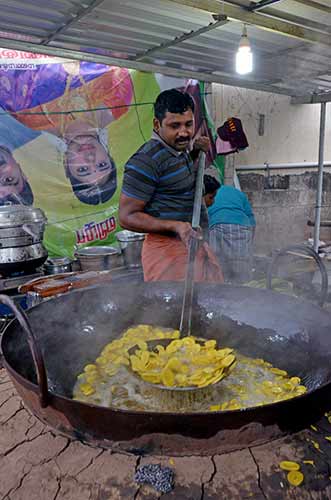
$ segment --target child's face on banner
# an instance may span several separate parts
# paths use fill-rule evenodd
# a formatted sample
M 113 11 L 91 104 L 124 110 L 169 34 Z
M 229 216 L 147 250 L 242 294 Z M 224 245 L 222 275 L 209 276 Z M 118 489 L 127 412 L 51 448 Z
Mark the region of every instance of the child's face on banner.
M 24 187 L 24 179 L 23 174 L 19 165 L 13 157 L 11 153 L 6 150 L 0 149 L 0 205 L 1 203 L 1 199 L 5 198 L 13 194 L 19 194 L 23 191 Z
M 70 175 L 83 184 L 97 184 L 101 186 L 108 181 L 109 175 L 113 168 L 113 165 L 108 153 L 96 137 L 92 136 L 82 135 L 76 137 L 69 143 L 67 151 L 67 168 Z

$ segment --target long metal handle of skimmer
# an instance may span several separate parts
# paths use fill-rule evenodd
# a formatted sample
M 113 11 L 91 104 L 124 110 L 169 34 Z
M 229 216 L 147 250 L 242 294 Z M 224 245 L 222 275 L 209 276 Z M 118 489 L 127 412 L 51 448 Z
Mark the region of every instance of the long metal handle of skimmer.
M 39 390 L 39 398 L 41 407 L 44 408 L 48 406 L 49 395 L 48 392 L 48 385 L 46 371 L 43 357 L 27 316 L 23 309 L 17 306 L 9 296 L 5 295 L 0 295 L 0 303 L 4 304 L 12 310 L 16 318 L 27 336 L 27 339 L 34 363 L 36 371 Z
M 192 237 L 189 242 L 187 271 L 184 286 L 184 290 L 180 326 L 180 332 L 181 336 L 186 336 L 190 335 L 192 318 L 192 307 L 194 287 L 194 263 L 199 241 L 198 239 Z M 205 163 L 205 153 L 200 152 L 198 169 L 196 178 L 194 202 L 192 221 L 192 227 L 195 231 L 199 229 L 201 213 L 201 208 L 203 189 L 203 182 Z

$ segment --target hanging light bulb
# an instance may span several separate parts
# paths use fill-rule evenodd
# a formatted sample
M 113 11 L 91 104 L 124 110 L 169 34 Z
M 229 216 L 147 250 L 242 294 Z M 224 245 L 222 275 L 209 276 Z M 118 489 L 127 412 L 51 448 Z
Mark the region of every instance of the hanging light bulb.
M 251 73 L 253 70 L 253 56 L 247 34 L 247 29 L 245 25 L 243 27 L 243 31 L 240 42 L 238 50 L 236 54 L 236 72 L 242 75 Z

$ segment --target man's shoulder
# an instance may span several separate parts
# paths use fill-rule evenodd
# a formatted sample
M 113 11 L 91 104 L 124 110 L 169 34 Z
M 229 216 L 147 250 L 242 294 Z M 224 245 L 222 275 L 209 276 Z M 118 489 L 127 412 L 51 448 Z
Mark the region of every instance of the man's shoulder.
M 129 158 L 128 163 L 136 158 L 144 158 L 142 157 L 148 158 L 152 158 L 155 150 L 156 150 L 157 146 L 156 141 L 155 141 L 151 139 L 140 146 L 133 155 Z
M 150 140 L 144 143 L 137 151 L 134 156 L 141 154 L 146 155 L 152 157 L 158 152 L 161 150 L 165 149 L 161 142 L 154 139 L 150 139 Z
M 147 164 L 153 166 L 159 170 L 160 168 L 162 169 L 168 162 L 170 154 L 168 152 L 166 147 L 159 141 L 154 139 L 150 139 L 150 140 L 143 144 L 131 157 L 128 161 L 127 164 L 131 163 L 132 164 L 137 162 Z

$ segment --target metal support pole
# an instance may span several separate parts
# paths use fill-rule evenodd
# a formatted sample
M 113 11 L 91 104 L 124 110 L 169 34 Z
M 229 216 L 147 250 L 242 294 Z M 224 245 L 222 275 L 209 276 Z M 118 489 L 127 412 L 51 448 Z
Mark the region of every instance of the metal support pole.
M 314 231 L 314 249 L 317 254 L 318 252 L 319 241 L 320 233 L 321 211 L 322 204 L 323 184 L 324 155 L 325 140 L 326 118 L 326 103 L 321 103 L 320 123 L 319 146 L 319 161 L 318 182 L 316 200 L 315 224 Z

